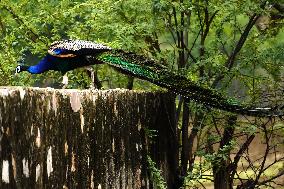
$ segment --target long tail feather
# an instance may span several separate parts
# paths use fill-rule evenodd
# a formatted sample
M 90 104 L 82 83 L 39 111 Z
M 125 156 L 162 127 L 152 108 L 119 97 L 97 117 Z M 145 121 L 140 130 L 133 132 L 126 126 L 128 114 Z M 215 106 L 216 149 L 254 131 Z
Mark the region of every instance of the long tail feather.
M 165 88 L 192 100 L 196 101 L 208 106 L 228 111 L 246 115 L 262 117 L 267 116 L 275 116 L 280 114 L 275 112 L 273 108 L 256 108 L 250 107 L 243 105 L 237 101 L 226 97 L 219 93 L 215 90 L 200 86 L 183 76 L 178 75 L 173 73 L 169 71 L 164 67 L 158 64 L 153 60 L 131 53 L 125 52 L 121 50 L 112 50 L 111 52 L 107 52 L 103 53 L 96 58 L 101 61 L 106 63 L 116 68 L 120 71 L 141 79 L 149 81 L 157 85 Z

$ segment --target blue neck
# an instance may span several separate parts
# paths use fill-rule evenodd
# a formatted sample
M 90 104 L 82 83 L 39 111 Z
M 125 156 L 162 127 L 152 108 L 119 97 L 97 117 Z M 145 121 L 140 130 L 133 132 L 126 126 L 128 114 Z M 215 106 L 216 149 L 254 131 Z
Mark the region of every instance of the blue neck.
M 31 66 L 27 68 L 27 71 L 30 73 L 35 74 L 39 74 L 49 70 L 52 70 L 54 66 L 53 60 L 55 58 L 50 55 L 46 55 L 37 65 Z

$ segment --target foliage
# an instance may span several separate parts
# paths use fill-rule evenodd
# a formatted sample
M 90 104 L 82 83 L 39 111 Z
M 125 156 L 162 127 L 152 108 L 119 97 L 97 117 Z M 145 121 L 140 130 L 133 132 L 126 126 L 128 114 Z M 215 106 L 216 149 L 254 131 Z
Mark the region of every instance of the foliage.
M 149 155 L 147 156 L 148 168 L 150 172 L 150 178 L 154 185 L 154 188 L 157 189 L 164 189 L 168 188 L 166 186 L 166 182 L 165 182 L 163 177 L 161 176 L 161 172 L 160 170 L 156 168 L 156 163 L 153 161 L 152 160 L 150 156 Z
M 2 40 L 0 44 L 0 63 L 1 85 L 18 85 L 57 86 L 62 77 L 57 73 L 49 72 L 35 77 L 25 73 L 14 77 L 11 73 L 19 60 L 28 64 L 35 64 L 44 55 L 49 44 L 55 40 L 66 38 L 72 38 L 103 42 L 113 47 L 135 52 L 155 58 L 173 70 L 189 78 L 206 86 L 216 88 L 221 92 L 258 106 L 269 106 L 284 103 L 281 98 L 283 85 L 282 77 L 283 67 L 284 34 L 283 27 L 283 1 L 269 0 L 265 1 L 251 0 L 242 1 L 236 0 L 191 0 L 187 1 L 153 0 L 140 1 L 136 0 L 109 0 L 101 1 L 83 0 L 71 1 L 65 0 L 61 1 L 55 0 L 51 1 L 4 0 L 0 1 L 0 36 Z M 181 121 L 177 123 L 178 138 L 182 136 L 180 142 L 181 148 L 178 157 L 184 156 L 178 168 L 184 180 L 185 185 L 194 180 L 198 183 L 206 174 L 211 173 L 210 178 L 216 183 L 217 174 L 219 169 L 227 166 L 235 169 L 228 173 L 234 179 L 229 182 L 243 181 L 247 178 L 238 178 L 237 167 L 242 160 L 236 155 L 245 156 L 250 170 L 255 170 L 254 178 L 263 178 L 268 155 L 272 146 L 279 147 L 280 142 L 268 137 L 273 136 L 280 130 L 275 129 L 274 123 L 267 124 L 262 120 L 254 120 L 250 118 L 239 118 L 233 128 L 227 127 L 230 114 L 202 107 L 194 103 L 189 103 L 189 109 L 182 98 L 177 98 L 177 116 Z M 96 72 L 103 84 L 103 88 L 125 87 L 129 79 L 104 65 L 95 66 Z M 257 161 L 250 161 L 250 153 L 245 153 L 254 138 L 255 134 L 259 135 L 268 146 L 268 154 L 264 153 Z M 87 88 L 90 80 L 83 68 L 69 73 L 70 83 L 68 88 Z M 134 87 L 140 89 L 155 89 L 156 87 L 140 80 L 135 80 Z M 152 161 L 149 161 L 154 174 L 159 173 Z M 240 136 L 245 138 L 242 142 L 237 140 Z M 268 184 L 258 179 L 258 184 Z M 256 167 L 264 162 L 262 168 Z M 198 150 L 193 149 L 193 142 Z M 163 183 L 158 175 L 157 180 Z M 200 158 L 199 162 L 194 158 Z

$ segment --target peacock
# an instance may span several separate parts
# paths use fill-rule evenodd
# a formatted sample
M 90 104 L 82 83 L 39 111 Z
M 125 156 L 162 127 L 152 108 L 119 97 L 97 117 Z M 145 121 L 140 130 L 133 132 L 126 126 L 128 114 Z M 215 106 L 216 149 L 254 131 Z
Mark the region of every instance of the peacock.
M 105 63 L 113 67 L 124 74 L 145 80 L 157 85 L 191 100 L 198 102 L 206 106 L 245 115 L 262 117 L 265 116 L 274 116 L 279 114 L 272 108 L 255 108 L 244 105 L 230 98 L 227 98 L 216 90 L 201 86 L 185 77 L 186 76 L 179 75 L 170 71 L 164 66 L 158 63 L 154 60 L 141 55 L 117 49 L 113 49 L 105 45 L 89 41 L 79 40 L 64 40 L 60 41 L 57 41 L 51 44 L 45 57 L 36 65 L 32 66 L 18 65 L 15 71 L 18 73 L 26 71 L 32 74 L 39 74 L 51 70 L 59 71 L 63 74 L 71 70 L 81 67 Z

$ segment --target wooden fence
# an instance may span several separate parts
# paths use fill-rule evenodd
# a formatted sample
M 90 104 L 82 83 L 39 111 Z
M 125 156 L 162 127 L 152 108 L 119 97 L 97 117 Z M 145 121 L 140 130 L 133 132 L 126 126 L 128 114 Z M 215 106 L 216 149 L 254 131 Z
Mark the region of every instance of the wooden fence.
M 162 170 L 169 185 L 173 181 L 171 175 L 175 168 L 175 153 L 173 153 L 176 148 L 174 141 L 175 132 L 172 127 L 174 123 L 174 102 L 170 95 L 163 93 L 141 92 L 117 89 L 117 90 L 63 90 L 50 89 L 10 87 L 1 87 L 0 92 L 0 172 L 0 188 L 34 188 L 38 189 L 47 188 L 69 189 L 74 188 L 94 188 L 98 189 L 119 188 L 125 189 L 138 188 L 143 188 L 147 189 L 152 187 L 149 178 L 149 171 L 147 167 L 146 155 L 150 154 Z M 156 129 L 158 136 L 150 139 L 147 134 L 150 129 Z

